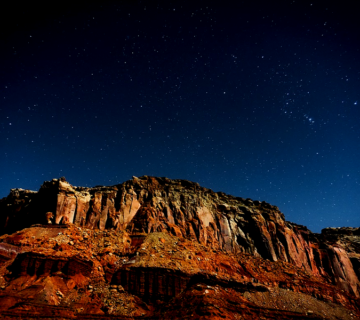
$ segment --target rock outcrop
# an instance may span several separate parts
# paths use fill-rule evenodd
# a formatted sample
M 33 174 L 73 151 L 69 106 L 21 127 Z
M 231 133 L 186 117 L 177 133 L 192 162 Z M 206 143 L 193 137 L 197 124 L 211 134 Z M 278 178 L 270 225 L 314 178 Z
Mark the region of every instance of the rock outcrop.
M 91 313 L 160 317 L 160 313 L 168 314 L 170 318 L 196 315 L 205 317 L 210 312 L 212 318 L 219 316 L 202 305 L 207 299 L 214 310 L 224 309 L 229 319 L 235 316 L 231 300 L 243 306 L 242 314 L 249 314 L 243 319 L 252 319 L 255 315 L 277 319 L 291 319 L 304 317 L 304 308 L 319 309 L 308 312 L 307 317 L 326 316 L 331 319 L 341 313 L 345 320 L 359 315 L 360 271 L 360 228 L 328 228 L 316 235 L 305 227 L 287 221 L 277 207 L 267 203 L 228 195 L 201 187 L 197 183 L 144 176 L 110 187 L 99 186 L 94 188 L 74 187 L 63 179 L 54 179 L 43 184 L 38 192 L 13 188 L 8 197 L 0 200 L 0 262 L 4 291 L 1 299 L 10 315 L 15 306 L 22 305 L 24 309 L 15 308 L 19 314 L 26 311 L 29 316 L 34 312 L 29 303 L 47 303 L 50 309 L 44 312 L 50 314 L 55 306 L 64 306 L 63 313 L 72 317 Z M 286 297 L 307 302 L 297 309 L 293 305 L 279 308 L 267 301 L 276 298 L 284 302 Z M 122 298 L 121 308 L 109 305 L 105 301 L 112 292 Z M 201 304 L 184 306 L 184 299 L 190 298 Z M 221 305 L 218 299 L 228 297 L 230 291 L 234 295 Z M 320 314 L 320 310 L 331 310 L 329 315 Z M 48 288 L 59 288 L 60 295 Z M 15 298 L 13 289 L 18 293 Z

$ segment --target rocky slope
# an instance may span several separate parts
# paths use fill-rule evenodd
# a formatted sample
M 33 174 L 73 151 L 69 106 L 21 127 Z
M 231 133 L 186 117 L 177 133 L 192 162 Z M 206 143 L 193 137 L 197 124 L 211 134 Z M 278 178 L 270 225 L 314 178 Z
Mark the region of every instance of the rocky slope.
M 13 188 L 8 197 L 0 200 L 0 310 L 3 318 L 36 317 L 44 315 L 49 318 L 106 319 L 115 315 L 120 319 L 144 318 L 149 319 L 225 319 L 305 319 L 356 319 L 360 317 L 360 228 L 323 229 L 322 234 L 313 234 L 306 227 L 287 222 L 278 208 L 267 203 L 231 196 L 204 188 L 193 182 L 143 176 L 115 186 L 87 188 L 71 186 L 65 179 L 56 179 L 44 183 L 38 192 Z

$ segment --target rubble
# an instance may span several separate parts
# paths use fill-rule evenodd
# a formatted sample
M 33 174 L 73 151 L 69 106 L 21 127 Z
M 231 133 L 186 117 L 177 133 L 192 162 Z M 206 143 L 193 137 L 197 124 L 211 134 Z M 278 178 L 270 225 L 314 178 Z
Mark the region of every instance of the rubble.
M 306 227 L 287 222 L 278 208 L 267 203 L 234 197 L 204 188 L 193 182 L 143 176 L 115 186 L 89 188 L 73 187 L 64 179 L 56 179 L 44 183 L 38 192 L 12 188 L 9 197 L 0 200 L 0 304 L 0 318 L 36 318 L 39 314 L 47 318 L 109 319 L 114 316 L 124 319 L 221 319 L 355 319 L 360 317 L 359 281 L 360 235 L 356 228 L 326 229 L 320 234 L 311 233 Z

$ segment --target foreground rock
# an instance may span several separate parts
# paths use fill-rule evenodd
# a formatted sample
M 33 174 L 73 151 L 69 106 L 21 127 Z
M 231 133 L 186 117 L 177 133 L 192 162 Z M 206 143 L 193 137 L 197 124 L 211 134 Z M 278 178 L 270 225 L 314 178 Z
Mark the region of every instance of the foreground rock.
M 312 233 L 304 227 L 286 221 L 278 208 L 267 203 L 234 197 L 221 193 L 217 193 L 188 181 L 143 176 L 115 186 L 90 188 L 74 187 L 63 179 L 45 182 L 38 192 L 19 189 L 13 189 L 8 197 L 0 200 L 0 275 L 0 313 L 6 318 L 45 316 L 49 318 L 106 318 L 116 314 L 119 318 L 204 319 L 252 319 L 261 317 L 265 319 L 355 319 L 359 317 L 360 261 L 360 231 L 354 228 L 324 229 L 321 235 Z

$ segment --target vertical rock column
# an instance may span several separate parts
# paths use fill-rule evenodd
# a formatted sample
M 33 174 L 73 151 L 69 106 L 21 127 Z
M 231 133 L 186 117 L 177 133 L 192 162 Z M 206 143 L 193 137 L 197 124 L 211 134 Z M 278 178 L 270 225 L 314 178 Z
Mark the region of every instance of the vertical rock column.
M 56 210 L 55 223 L 58 224 L 62 222 L 65 223 L 69 222 L 73 222 L 75 213 L 76 205 L 76 198 L 74 194 L 70 194 L 60 193 L 57 197 L 57 205 Z
M 76 209 L 76 215 L 73 223 L 78 226 L 84 226 L 86 221 L 86 217 L 90 207 L 90 203 L 91 197 L 89 192 L 78 192 L 76 195 L 77 206 Z

